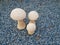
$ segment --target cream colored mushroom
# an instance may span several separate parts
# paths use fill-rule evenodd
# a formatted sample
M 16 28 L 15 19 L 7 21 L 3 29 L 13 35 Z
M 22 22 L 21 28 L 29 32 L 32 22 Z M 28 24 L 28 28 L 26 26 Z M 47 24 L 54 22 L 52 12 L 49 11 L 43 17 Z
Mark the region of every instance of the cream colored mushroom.
M 13 9 L 10 15 L 10 16 L 13 20 L 17 20 L 18 21 L 17 28 L 20 29 L 20 30 L 25 28 L 26 26 L 25 22 L 24 21 L 25 17 L 26 19 L 26 13 L 23 9 L 19 8 L 14 8 L 16 9 Z
M 38 19 L 39 15 L 36 11 L 32 11 L 30 12 L 29 12 L 28 16 L 29 20 L 33 20 L 34 21 Z
M 29 21 L 30 19 L 29 25 L 28 23 L 26 30 L 27 28 L 28 34 L 32 35 L 33 33 L 34 35 L 34 33 L 36 29 L 35 19 L 36 20 L 37 20 L 39 16 L 37 12 L 35 11 L 31 11 L 28 15 Z
M 33 23 L 29 23 L 27 26 L 27 30 L 29 35 L 31 35 L 35 32 L 36 28 L 36 25 Z

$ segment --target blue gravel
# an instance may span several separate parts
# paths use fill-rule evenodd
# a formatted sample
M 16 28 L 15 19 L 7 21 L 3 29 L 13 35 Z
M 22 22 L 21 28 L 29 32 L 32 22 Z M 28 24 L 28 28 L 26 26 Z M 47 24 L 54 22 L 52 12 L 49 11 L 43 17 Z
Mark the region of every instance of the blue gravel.
M 0 0 L 0 45 L 60 45 L 60 0 Z M 10 14 L 12 10 L 13 9 L 16 8 L 20 8 L 24 9 L 27 13 L 28 16 L 28 12 L 33 11 L 31 10 L 35 10 L 39 13 L 39 17 L 37 21 L 36 20 L 37 28 L 34 34 L 30 36 L 31 35 L 28 35 L 27 31 L 25 30 L 27 29 L 25 29 L 21 31 L 16 28 L 17 22 L 18 21 L 15 21 L 10 18 Z M 25 20 L 26 24 L 30 21 L 29 20 L 27 17 Z

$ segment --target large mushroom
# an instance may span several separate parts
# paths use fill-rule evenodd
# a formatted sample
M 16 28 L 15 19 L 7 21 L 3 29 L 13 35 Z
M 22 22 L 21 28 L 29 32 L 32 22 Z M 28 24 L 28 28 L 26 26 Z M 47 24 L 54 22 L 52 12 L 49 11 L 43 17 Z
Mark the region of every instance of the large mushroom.
M 26 26 L 25 22 L 24 21 L 25 17 L 26 19 L 26 13 L 23 9 L 19 8 L 14 8 L 16 9 L 13 9 L 10 15 L 10 16 L 13 20 L 17 20 L 18 21 L 17 28 L 20 29 L 20 30 L 25 28 Z

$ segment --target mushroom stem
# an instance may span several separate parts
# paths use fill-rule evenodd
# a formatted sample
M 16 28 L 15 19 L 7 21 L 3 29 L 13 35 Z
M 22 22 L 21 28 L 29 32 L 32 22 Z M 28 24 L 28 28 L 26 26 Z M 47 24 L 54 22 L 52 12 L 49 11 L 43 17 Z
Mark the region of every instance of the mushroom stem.
M 34 34 L 35 30 L 35 28 L 37 27 L 33 28 L 30 26 L 26 28 L 31 28 L 26 30 L 28 30 L 28 34 L 30 35 Z M 34 26 L 32 25 L 34 27 L 35 25 L 35 20 L 30 20 L 29 24 L 28 25 L 31 25 L 31 23 L 34 24 Z
M 26 26 L 25 22 L 22 20 L 18 20 L 17 28 L 20 29 L 20 30 L 25 28 Z
M 29 35 L 35 34 L 34 33 L 36 29 L 36 27 L 35 23 L 30 23 L 29 21 L 29 25 L 28 23 L 26 30 L 27 29 Z
M 30 23 L 35 23 L 35 21 L 34 20 L 30 20 L 29 24 Z

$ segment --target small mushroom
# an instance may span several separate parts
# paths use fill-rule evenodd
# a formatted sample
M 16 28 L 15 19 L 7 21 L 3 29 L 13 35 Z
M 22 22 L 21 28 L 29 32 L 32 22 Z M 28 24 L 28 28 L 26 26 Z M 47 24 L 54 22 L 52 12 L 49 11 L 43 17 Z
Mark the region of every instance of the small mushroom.
M 27 30 L 29 35 L 31 35 L 35 32 L 36 26 L 34 23 L 29 23 L 27 26 Z
M 26 30 L 27 28 L 28 34 L 32 35 L 33 33 L 34 35 L 35 29 L 36 31 L 36 27 L 35 20 L 37 20 L 39 16 L 39 14 L 35 11 L 31 11 L 28 15 L 29 21 L 30 19 L 29 25 L 28 23 Z
M 18 21 L 17 28 L 20 30 L 25 28 L 26 26 L 25 22 L 24 21 L 25 17 L 26 19 L 26 13 L 23 9 L 19 8 L 14 8 L 16 9 L 13 9 L 10 15 L 10 16 L 13 20 L 17 20 Z

